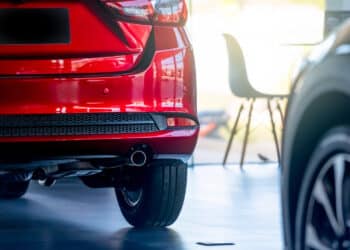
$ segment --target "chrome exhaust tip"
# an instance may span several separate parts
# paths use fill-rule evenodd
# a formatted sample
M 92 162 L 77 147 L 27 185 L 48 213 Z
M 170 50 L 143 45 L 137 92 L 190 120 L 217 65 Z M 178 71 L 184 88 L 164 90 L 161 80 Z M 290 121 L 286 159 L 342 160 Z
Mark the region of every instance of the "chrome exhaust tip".
M 131 166 L 140 167 L 145 166 L 148 160 L 148 157 L 145 151 L 141 150 L 136 150 L 132 152 L 130 156 L 130 160 Z

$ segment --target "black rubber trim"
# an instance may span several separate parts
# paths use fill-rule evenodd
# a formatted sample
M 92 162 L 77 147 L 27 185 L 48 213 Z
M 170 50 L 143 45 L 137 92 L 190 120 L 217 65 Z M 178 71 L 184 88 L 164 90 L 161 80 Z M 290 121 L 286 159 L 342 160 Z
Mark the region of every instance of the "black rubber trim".
M 195 129 L 199 127 L 199 123 L 197 118 L 191 115 L 183 113 L 82 113 L 80 114 L 62 114 L 18 115 L 0 115 L 0 137 L 15 137 L 38 136 L 63 136 L 86 135 L 99 135 L 112 134 L 135 133 L 147 133 L 168 130 L 182 130 Z M 197 123 L 195 126 L 167 128 L 166 117 L 182 117 L 190 119 Z
M 84 126 L 76 126 L 70 127 L 66 126 L 58 127 L 37 127 L 5 128 L 0 128 L 0 137 L 21 137 L 44 136 L 64 136 L 87 135 L 100 135 L 121 134 L 142 133 L 146 133 L 155 132 L 159 129 L 153 124 L 133 124 L 131 125 L 106 125 Z
M 82 135 L 120 134 L 125 133 L 138 133 L 155 132 L 159 130 L 156 124 L 149 113 L 87 113 L 83 114 L 58 114 L 36 115 L 0 115 L 0 136 L 5 137 L 41 136 L 59 136 Z
M 145 113 L 83 113 L 81 114 L 54 114 L 32 115 L 0 115 L 0 127 L 30 127 L 71 126 L 82 126 L 105 125 L 123 125 L 146 124 L 154 124 L 154 122 L 149 114 Z

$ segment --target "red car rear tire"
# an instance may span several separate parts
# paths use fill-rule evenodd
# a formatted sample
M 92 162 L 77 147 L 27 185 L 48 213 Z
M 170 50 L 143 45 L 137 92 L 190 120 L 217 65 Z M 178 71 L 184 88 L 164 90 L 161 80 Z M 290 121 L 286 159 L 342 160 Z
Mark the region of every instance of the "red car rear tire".
M 147 168 L 143 179 L 139 189 L 127 190 L 126 188 L 122 189 L 116 189 L 116 195 L 123 215 L 130 224 L 137 227 L 165 227 L 174 223 L 178 217 L 182 208 L 186 192 L 187 176 L 187 164 L 177 160 L 158 160 L 151 163 Z
M 28 189 L 30 181 L 4 181 L 0 182 L 0 199 L 16 199 L 21 197 L 25 194 Z

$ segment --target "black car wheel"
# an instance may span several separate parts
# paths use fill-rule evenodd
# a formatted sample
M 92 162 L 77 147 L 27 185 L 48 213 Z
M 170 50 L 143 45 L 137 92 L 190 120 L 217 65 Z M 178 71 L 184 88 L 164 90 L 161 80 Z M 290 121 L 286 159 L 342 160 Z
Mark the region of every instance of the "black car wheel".
M 303 250 L 350 249 L 350 130 L 346 128 L 337 128 L 330 131 L 321 141 L 311 157 L 306 169 L 306 173 L 303 179 L 297 208 L 297 212 L 295 232 L 296 237 L 295 242 L 296 249 Z
M 139 186 L 131 188 L 116 188 L 116 195 L 123 215 L 130 224 L 137 227 L 163 227 L 168 226 L 175 222 L 180 213 L 184 201 L 186 189 L 187 177 L 187 165 L 180 161 L 174 160 L 159 160 L 152 162 L 144 169 L 143 176 L 140 180 Z
M 21 197 L 25 194 L 28 189 L 30 181 L 0 181 L 0 199 L 16 199 Z

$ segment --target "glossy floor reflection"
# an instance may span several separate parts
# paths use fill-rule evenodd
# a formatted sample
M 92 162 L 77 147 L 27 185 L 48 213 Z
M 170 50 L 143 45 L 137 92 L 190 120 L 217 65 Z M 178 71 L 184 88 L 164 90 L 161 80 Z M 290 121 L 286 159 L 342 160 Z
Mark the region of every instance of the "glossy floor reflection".
M 19 201 L 0 201 L 0 249 L 52 250 L 75 249 L 93 250 L 156 249 L 182 250 L 193 249 L 269 249 L 282 249 L 280 217 L 279 178 L 277 166 L 247 166 L 244 172 L 240 172 L 237 167 L 232 167 L 226 170 L 219 166 L 190 168 L 189 175 L 188 195 L 181 216 L 175 225 L 168 229 L 160 230 L 140 230 L 132 229 L 124 220 L 121 215 L 112 190 L 102 190 L 89 189 L 79 182 L 72 180 L 60 182 L 50 190 L 33 183 L 28 194 Z M 195 242 L 234 242 L 236 246 L 214 247 L 198 246 Z

